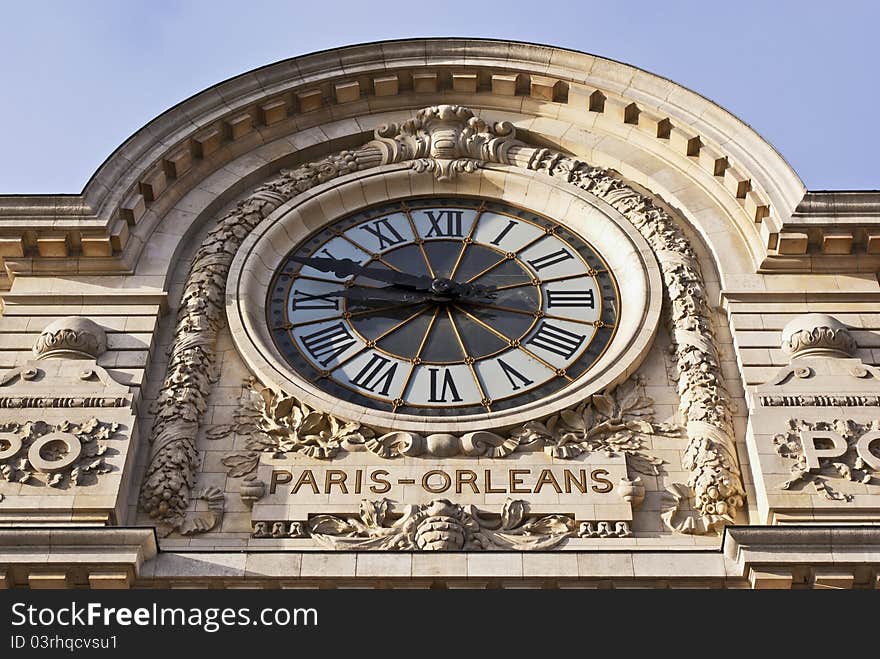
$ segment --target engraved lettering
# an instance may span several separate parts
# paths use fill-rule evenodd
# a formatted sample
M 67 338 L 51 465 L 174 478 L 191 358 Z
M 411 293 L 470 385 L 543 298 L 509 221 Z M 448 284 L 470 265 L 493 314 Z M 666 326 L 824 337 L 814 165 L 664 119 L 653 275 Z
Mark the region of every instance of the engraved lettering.
M 572 493 L 572 485 L 574 485 L 580 493 L 587 493 L 587 489 L 588 485 L 587 481 L 586 470 L 584 469 L 579 470 L 580 479 L 576 478 L 570 469 L 564 469 L 564 475 L 565 493 Z
M 540 473 L 535 486 L 534 493 L 539 493 L 544 485 L 551 485 L 557 493 L 561 494 L 562 491 L 552 471 L 548 469 L 543 469 Z
M 370 478 L 372 482 L 376 483 L 376 485 L 371 485 L 369 489 L 374 493 L 379 494 L 388 492 L 391 488 L 391 483 L 382 476 L 389 476 L 389 472 L 385 470 L 377 470 L 370 473 Z
M 485 489 L 485 493 L 489 494 L 494 493 L 507 493 L 507 490 L 504 488 L 493 488 L 491 481 L 491 472 L 488 468 L 484 471 Z
M 527 469 L 513 469 L 509 471 L 509 486 L 510 484 L 509 492 L 511 493 L 526 494 L 532 491 L 528 488 L 520 490 L 518 486 L 523 485 L 523 482 L 519 475 L 526 475 L 531 473 L 531 471 Z
M 270 479 L 270 487 L 269 494 L 275 494 L 277 486 L 291 482 L 293 476 L 291 472 L 286 470 L 273 470 Z
M 421 482 L 422 487 L 428 492 L 436 494 L 445 492 L 451 487 L 452 479 L 449 474 L 441 470 L 430 470 L 423 475 Z M 429 479 L 435 475 L 439 476 L 441 481 L 441 485 L 431 485 Z
M 348 489 L 345 483 L 348 475 L 343 470 L 328 469 L 325 475 L 325 493 L 331 493 L 333 485 L 338 485 L 343 494 L 348 494 Z
M 291 494 L 297 494 L 302 486 L 307 484 L 311 487 L 313 494 L 319 494 L 320 492 L 313 473 L 310 469 L 306 469 L 301 474 L 299 478 L 291 490 Z
M 591 489 L 595 492 L 600 493 L 605 493 L 610 492 L 613 488 L 612 482 L 602 477 L 610 474 L 606 469 L 597 469 L 592 471 L 590 475 L 592 480 L 601 485 L 593 485 Z
M 477 476 L 476 472 L 469 470 L 456 470 L 455 474 L 456 478 L 455 487 L 456 494 L 461 494 L 464 485 L 469 485 L 475 494 L 479 494 L 480 492 L 476 483 Z

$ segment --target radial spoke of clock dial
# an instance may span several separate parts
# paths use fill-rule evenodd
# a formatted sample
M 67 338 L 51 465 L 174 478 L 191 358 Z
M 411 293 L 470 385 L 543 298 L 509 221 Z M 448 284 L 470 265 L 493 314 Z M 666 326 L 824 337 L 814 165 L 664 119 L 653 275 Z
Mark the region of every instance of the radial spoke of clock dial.
M 613 336 L 619 306 L 616 283 L 602 260 L 582 238 L 554 222 L 499 203 L 461 198 L 414 199 L 356 213 L 333 224 L 293 251 L 273 281 L 267 310 L 276 343 L 291 365 L 313 385 L 356 403 L 397 413 L 477 414 L 510 408 L 548 394 L 575 381 L 601 356 Z

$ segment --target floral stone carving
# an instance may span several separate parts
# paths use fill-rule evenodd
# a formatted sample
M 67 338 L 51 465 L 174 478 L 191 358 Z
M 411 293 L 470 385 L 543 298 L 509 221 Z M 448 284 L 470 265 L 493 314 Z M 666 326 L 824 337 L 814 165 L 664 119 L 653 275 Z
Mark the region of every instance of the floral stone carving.
M 231 477 L 241 477 L 254 471 L 258 466 L 261 452 L 280 458 L 289 453 L 299 453 L 316 459 L 331 459 L 342 451 L 369 451 L 387 460 L 402 457 L 452 457 L 459 456 L 504 458 L 516 451 L 543 451 L 553 458 L 570 459 L 591 451 L 627 455 L 627 463 L 635 472 L 656 476 L 663 461 L 645 451 L 644 439 L 654 436 L 676 437 L 681 429 L 673 424 L 655 423 L 651 399 L 644 394 L 644 384 L 640 376 L 635 376 L 606 393 L 594 395 L 574 409 L 564 411 L 545 420 L 529 422 L 502 435 L 486 431 L 471 432 L 461 435 L 435 434 L 424 437 L 410 432 L 393 432 L 384 434 L 361 424 L 343 421 L 325 412 L 314 410 L 287 394 L 262 387 L 253 379 L 246 380 L 246 394 L 233 424 L 214 427 L 207 432 L 208 439 L 219 439 L 233 432 L 246 437 L 246 451 L 227 455 L 222 461 Z
M 437 499 L 425 504 L 405 506 L 403 515 L 395 518 L 390 514 L 391 503 L 387 498 L 376 501 L 362 501 L 358 516 L 318 515 L 305 522 L 257 522 L 254 526 L 254 537 L 311 537 L 321 544 L 334 549 L 347 549 L 447 551 L 462 550 L 532 550 L 552 548 L 571 536 L 590 537 L 623 537 L 632 534 L 626 522 L 576 523 L 572 517 L 565 515 L 529 516 L 525 501 L 507 499 L 499 516 L 491 516 L 473 506 L 461 506 L 444 499 Z
M 204 411 L 214 369 L 216 335 L 224 324 L 224 292 L 231 262 L 244 237 L 281 204 L 316 185 L 348 173 L 390 163 L 411 161 L 416 171 L 434 171 L 439 179 L 474 170 L 488 162 L 540 171 L 602 199 L 624 215 L 651 244 L 660 264 L 670 310 L 670 328 L 675 350 L 682 418 L 685 422 L 689 444 L 683 463 L 691 473 L 688 485 L 692 490 L 697 516 L 674 527 L 679 531 L 693 533 L 716 531 L 732 521 L 743 502 L 744 492 L 735 453 L 730 406 L 724 387 L 717 353 L 713 343 L 705 291 L 694 250 L 670 214 L 608 170 L 594 167 L 550 149 L 530 147 L 516 139 L 512 128 L 504 124 L 489 125 L 461 106 L 434 106 L 418 111 L 414 119 L 401 125 L 378 128 L 374 139 L 355 151 L 345 151 L 282 173 L 261 186 L 218 221 L 198 249 L 184 289 L 171 348 L 169 370 L 156 403 L 156 414 L 152 435 L 152 455 L 141 492 L 140 504 L 153 518 L 178 527 L 185 517 L 199 456 L 194 443 Z
M 99 475 L 113 470 L 103 459 L 108 447 L 107 441 L 113 439 L 119 428 L 119 424 L 102 422 L 95 417 L 81 423 L 65 421 L 54 425 L 43 421 L 12 422 L 0 423 L 0 479 L 10 482 L 23 483 L 32 486 L 46 486 L 57 488 L 90 484 Z
M 32 349 L 33 353 L 40 359 L 56 358 L 95 359 L 105 352 L 107 348 L 106 334 L 103 328 L 89 318 L 74 316 L 67 316 L 59 319 L 51 323 L 42 330 Z
M 811 483 L 816 491 L 828 500 L 851 501 L 852 495 L 839 492 L 829 483 L 829 478 L 876 485 L 876 475 L 880 469 L 880 457 L 871 452 L 871 445 L 876 441 L 880 442 L 880 420 L 863 423 L 841 419 L 811 422 L 790 418 L 788 430 L 773 437 L 777 453 L 782 457 L 794 460 L 791 470 L 791 478 L 779 484 L 780 489 L 790 490 Z M 819 448 L 817 442 L 830 444 L 830 447 Z
M 835 318 L 825 314 L 812 313 L 799 316 L 789 322 L 783 330 L 781 348 L 794 359 L 805 357 L 851 357 L 857 347 L 854 339 L 846 326 Z

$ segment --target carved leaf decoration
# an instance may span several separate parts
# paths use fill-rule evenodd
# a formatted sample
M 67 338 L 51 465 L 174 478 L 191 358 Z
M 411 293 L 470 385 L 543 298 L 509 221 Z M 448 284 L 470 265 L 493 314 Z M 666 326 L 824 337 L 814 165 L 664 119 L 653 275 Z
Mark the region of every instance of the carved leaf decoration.
M 277 419 L 282 419 L 290 414 L 296 401 L 292 398 L 286 397 L 282 398 L 280 397 L 276 397 L 277 402 L 275 408 L 272 412 L 272 416 Z
M 634 419 L 626 422 L 626 428 L 629 430 L 646 434 L 654 434 L 654 426 L 650 423 L 646 421 L 638 419 Z
M 527 523 L 521 527 L 521 531 L 528 534 L 549 535 L 566 534 L 573 530 L 574 525 L 573 521 L 570 517 L 559 515 L 550 515 Z
M 615 405 L 613 400 L 610 396 L 602 394 L 595 394 L 592 398 L 593 405 L 598 412 L 607 417 L 612 418 L 615 416 Z
M 842 477 L 848 480 L 854 480 L 852 472 L 850 468 L 847 464 L 840 462 L 834 462 L 833 466 Z
M 181 525 L 179 529 L 180 534 L 186 536 L 194 535 L 207 532 L 216 526 L 217 519 L 217 515 L 212 509 L 204 512 L 195 514 L 193 513 L 188 513 L 184 521 Z
M 386 498 L 381 500 L 372 502 L 365 500 L 361 501 L 360 510 L 361 519 L 368 528 L 379 528 L 383 526 L 389 507 L 389 502 Z
M 221 461 L 228 469 L 227 476 L 234 478 L 238 478 L 250 473 L 255 470 L 259 462 L 259 453 L 249 453 L 247 454 L 234 454 L 224 457 Z
M 640 395 L 636 381 L 632 379 L 628 379 L 618 387 L 615 392 L 621 411 L 624 413 L 639 406 L 640 402 Z
M 272 436 L 264 432 L 256 432 L 247 440 L 247 449 L 259 451 L 271 451 L 277 449 L 279 446 L 279 442 Z
M 324 414 L 319 412 L 311 412 L 305 417 L 297 430 L 301 437 L 302 436 L 313 435 L 323 429 L 324 421 Z
M 646 475 L 655 476 L 660 474 L 659 468 L 664 462 L 663 460 L 652 456 L 648 456 L 636 453 L 628 453 L 627 465 L 636 472 Z
M 501 516 L 501 528 L 504 530 L 511 530 L 517 527 L 523 520 L 525 512 L 525 506 L 523 501 L 517 500 L 507 499 L 502 509 Z
M 207 440 L 220 440 L 229 436 L 234 430 L 233 426 L 228 424 L 227 424 L 210 427 L 205 434 Z
M 528 421 L 523 427 L 527 430 L 542 436 L 552 436 L 553 433 L 544 424 L 537 421 Z
M 584 428 L 587 429 L 591 428 L 593 426 L 594 418 L 594 413 L 592 405 L 584 405 L 580 408 Z
M 587 429 L 583 417 L 572 410 L 563 410 L 560 414 L 564 423 L 571 428 L 577 430 L 584 431 Z
M 273 402 L 274 396 L 273 392 L 268 388 L 264 388 L 259 390 L 259 394 L 263 401 L 263 406 L 265 410 L 270 410 Z
M 339 535 L 357 532 L 356 528 L 343 518 L 337 517 L 330 515 L 318 515 L 310 521 L 309 526 L 312 533 L 318 534 Z

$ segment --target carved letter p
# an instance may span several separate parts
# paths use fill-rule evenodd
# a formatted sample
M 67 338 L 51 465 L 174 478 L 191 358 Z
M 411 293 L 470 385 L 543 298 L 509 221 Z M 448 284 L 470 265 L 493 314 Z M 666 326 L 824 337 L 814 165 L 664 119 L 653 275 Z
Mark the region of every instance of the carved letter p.
M 817 471 L 820 467 L 819 458 L 834 458 L 843 456 L 848 449 L 848 445 L 845 439 L 837 433 L 829 431 L 814 431 L 803 431 L 800 433 L 807 469 L 810 471 Z M 833 447 L 821 449 L 816 447 L 816 440 L 825 440 L 833 443 Z

